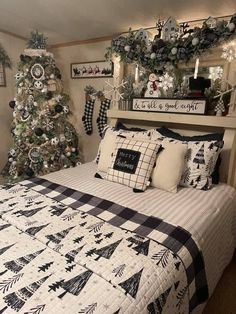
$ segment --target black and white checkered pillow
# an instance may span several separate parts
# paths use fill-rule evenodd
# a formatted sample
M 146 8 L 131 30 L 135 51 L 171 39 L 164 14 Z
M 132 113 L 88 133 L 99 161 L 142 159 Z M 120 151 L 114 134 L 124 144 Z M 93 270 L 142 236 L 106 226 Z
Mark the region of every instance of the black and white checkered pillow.
M 116 182 L 130 187 L 136 190 L 140 191 L 144 191 L 150 183 L 149 179 L 155 162 L 157 153 L 160 147 L 157 143 L 135 139 L 125 138 L 117 136 L 116 144 L 116 148 L 112 160 L 111 165 L 108 169 L 106 179 L 110 181 Z

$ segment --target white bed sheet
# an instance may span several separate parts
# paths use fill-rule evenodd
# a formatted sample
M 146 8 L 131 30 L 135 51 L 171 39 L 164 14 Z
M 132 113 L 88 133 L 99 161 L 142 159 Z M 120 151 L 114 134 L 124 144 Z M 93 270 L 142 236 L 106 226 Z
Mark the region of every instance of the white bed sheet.
M 68 187 L 106 199 L 131 208 L 147 215 L 152 215 L 163 219 L 173 224 L 181 226 L 190 232 L 203 253 L 210 295 L 211 295 L 225 268 L 231 260 L 236 246 L 236 191 L 231 187 L 225 184 L 220 184 L 208 191 L 204 191 L 187 188 L 181 188 L 176 195 L 154 188 L 149 188 L 143 193 L 134 193 L 129 187 L 99 179 L 94 177 L 97 167 L 95 163 L 91 162 L 77 167 L 64 170 L 44 176 L 44 178 Z

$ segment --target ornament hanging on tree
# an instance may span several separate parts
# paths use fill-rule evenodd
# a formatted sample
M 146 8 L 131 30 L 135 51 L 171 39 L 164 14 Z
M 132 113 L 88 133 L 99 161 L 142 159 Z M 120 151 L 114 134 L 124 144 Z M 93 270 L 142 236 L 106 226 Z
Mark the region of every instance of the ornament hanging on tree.
M 44 77 L 44 73 L 45 75 L 44 69 L 41 64 L 37 63 L 35 64 L 34 64 L 31 68 L 30 72 L 32 77 L 36 80 L 42 80 Z
M 42 90 L 44 86 L 42 82 L 40 81 L 35 81 L 34 83 L 34 87 L 39 90 Z
M 40 148 L 38 147 L 32 147 L 29 152 L 28 155 L 29 159 L 34 163 L 38 163 L 40 161 L 41 151 L 40 153 Z

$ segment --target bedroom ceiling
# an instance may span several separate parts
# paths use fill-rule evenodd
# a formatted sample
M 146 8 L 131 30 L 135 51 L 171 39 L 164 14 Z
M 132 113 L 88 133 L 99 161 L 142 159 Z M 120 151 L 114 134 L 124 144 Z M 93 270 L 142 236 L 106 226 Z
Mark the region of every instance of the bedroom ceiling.
M 27 38 L 31 30 L 36 29 L 45 34 L 49 39 L 49 44 L 55 44 L 101 37 L 108 36 L 128 30 L 130 26 L 134 29 L 145 27 L 154 26 L 157 18 L 166 18 L 171 15 L 176 17 L 179 21 L 196 19 L 208 17 L 209 15 L 216 16 L 229 15 L 236 12 L 235 0 L 150 0 L 50 0 L 0 0 L 0 30 L 7 31 Z

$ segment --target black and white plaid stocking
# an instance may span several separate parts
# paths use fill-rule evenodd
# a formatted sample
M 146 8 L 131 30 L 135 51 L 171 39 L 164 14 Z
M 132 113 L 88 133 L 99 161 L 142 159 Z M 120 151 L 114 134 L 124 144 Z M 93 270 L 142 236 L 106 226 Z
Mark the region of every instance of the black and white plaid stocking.
M 107 123 L 107 110 L 110 108 L 111 100 L 106 98 L 102 100 L 101 99 L 101 104 L 99 112 L 99 117 L 97 119 L 97 123 L 99 135 L 102 137 L 103 131 L 104 128 Z
M 87 135 L 91 135 L 93 130 L 92 127 L 92 120 L 94 107 L 95 99 L 91 99 L 90 97 L 86 97 L 86 102 L 84 111 L 84 115 L 83 115 L 82 119 L 86 133 Z

